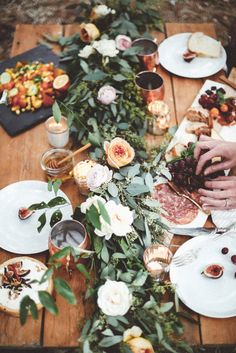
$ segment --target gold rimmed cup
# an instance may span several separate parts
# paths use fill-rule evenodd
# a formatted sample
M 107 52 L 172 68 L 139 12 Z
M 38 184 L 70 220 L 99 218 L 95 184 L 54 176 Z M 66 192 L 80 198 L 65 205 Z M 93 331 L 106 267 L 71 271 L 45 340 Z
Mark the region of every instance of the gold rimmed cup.
M 152 277 L 159 281 L 163 279 L 166 272 L 168 272 L 170 263 L 173 256 L 173 255 L 169 248 L 163 245 L 159 244 L 153 244 L 147 248 L 144 252 L 143 259 L 145 267 Z
M 136 75 L 135 82 L 137 86 L 141 91 L 141 93 L 146 103 L 149 103 L 156 100 L 163 100 L 164 98 L 164 83 L 163 79 L 160 75 L 155 72 L 149 71 L 142 71 Z
M 150 39 L 144 38 L 138 38 L 132 42 L 132 47 L 136 47 L 134 46 L 140 47 L 140 51 L 137 55 L 142 69 L 152 71 L 159 63 L 158 47 L 157 43 Z

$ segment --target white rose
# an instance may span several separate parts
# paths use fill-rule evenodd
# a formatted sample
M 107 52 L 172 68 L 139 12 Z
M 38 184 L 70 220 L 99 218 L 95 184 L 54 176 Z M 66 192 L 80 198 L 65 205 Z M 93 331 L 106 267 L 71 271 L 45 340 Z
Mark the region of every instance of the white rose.
M 112 9 L 107 7 L 106 5 L 98 5 L 94 7 L 93 10 L 96 13 L 97 17 L 97 18 L 102 17 L 104 17 L 110 13 L 115 14 L 115 10 Z
M 114 57 L 118 54 L 119 50 L 116 49 L 116 42 L 113 40 L 103 39 L 99 41 L 95 41 L 93 44 L 93 48 L 94 48 L 103 56 Z
M 86 213 L 90 208 L 93 204 L 98 210 L 98 200 L 102 202 L 104 205 L 106 202 L 102 197 L 98 196 L 94 195 L 96 196 L 93 196 L 89 198 L 87 198 L 87 200 L 81 204 L 80 208 L 82 213 L 86 214 Z
M 116 98 L 116 89 L 113 87 L 108 85 L 104 85 L 106 86 L 103 86 L 99 89 L 97 98 L 102 104 L 107 105 L 111 104 Z
M 130 37 L 123 35 L 118 35 L 115 39 L 116 44 L 116 48 L 122 51 L 123 51 L 131 47 L 132 41 Z
M 83 58 L 87 58 L 96 51 L 94 49 L 91 45 L 87 45 L 79 52 L 78 56 Z
M 132 303 L 132 295 L 129 291 L 128 287 L 124 282 L 107 280 L 105 284 L 100 287 L 98 291 L 98 295 L 97 304 L 104 314 L 111 316 L 125 315 L 128 311 Z
M 125 236 L 132 231 L 132 229 L 131 225 L 133 222 L 133 215 L 132 211 L 130 211 L 129 207 L 124 206 L 121 204 L 116 204 L 112 199 L 105 204 L 105 207 L 109 215 L 111 222 L 111 226 L 113 230 L 113 233 L 118 236 Z
M 93 190 L 101 186 L 102 184 L 107 183 L 112 179 L 112 172 L 107 166 L 103 166 L 99 164 L 97 164 L 88 172 L 87 177 L 87 184 L 90 190 Z

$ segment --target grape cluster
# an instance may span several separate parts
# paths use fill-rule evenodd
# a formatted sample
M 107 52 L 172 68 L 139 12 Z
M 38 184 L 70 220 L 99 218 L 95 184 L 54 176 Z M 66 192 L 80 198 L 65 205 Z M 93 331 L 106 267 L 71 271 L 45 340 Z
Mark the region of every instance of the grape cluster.
M 196 173 L 197 160 L 192 156 L 188 156 L 168 163 L 167 166 L 172 176 L 172 180 L 176 186 L 186 188 L 190 193 L 200 188 L 205 188 L 205 181 L 211 179 L 224 175 L 223 171 L 216 172 L 206 176 L 204 174 L 204 170 L 198 175 L 194 174 Z M 213 163 L 209 162 L 205 164 L 204 168 L 208 167 Z
M 202 94 L 199 99 L 199 104 L 204 108 L 209 110 L 214 107 L 219 107 L 220 103 L 220 100 L 222 100 L 222 96 L 226 93 L 224 89 L 222 88 L 217 89 L 214 85 L 213 87 L 212 85 L 211 90 L 206 90 L 205 94 Z

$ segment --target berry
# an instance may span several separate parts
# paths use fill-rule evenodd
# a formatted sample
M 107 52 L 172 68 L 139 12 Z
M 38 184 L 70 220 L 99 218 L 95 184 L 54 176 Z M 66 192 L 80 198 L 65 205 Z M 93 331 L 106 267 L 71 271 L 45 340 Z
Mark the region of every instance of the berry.
M 211 89 L 213 91 L 217 90 L 216 89 L 216 86 L 212 86 Z
M 221 252 L 223 253 L 221 254 L 225 254 L 224 255 L 228 253 L 229 249 L 227 247 L 223 247 L 225 248 L 222 248 Z
M 210 95 L 214 93 L 210 90 L 206 90 L 206 94 Z
M 220 107 L 220 111 L 223 112 L 228 112 L 229 107 L 228 106 L 227 104 L 221 104 Z
M 236 255 L 232 255 L 234 256 L 231 256 L 231 260 L 235 265 L 236 263 Z

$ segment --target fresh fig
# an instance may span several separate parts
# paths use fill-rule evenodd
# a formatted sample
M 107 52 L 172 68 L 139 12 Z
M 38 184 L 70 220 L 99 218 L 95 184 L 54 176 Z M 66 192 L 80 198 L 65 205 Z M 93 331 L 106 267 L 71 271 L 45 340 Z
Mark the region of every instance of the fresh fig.
M 222 276 L 224 271 L 224 267 L 218 264 L 212 264 L 205 267 L 202 273 L 203 274 L 208 277 L 213 279 L 217 279 L 221 277 Z
M 30 273 L 30 272 L 29 268 L 28 270 L 20 269 L 17 271 L 17 273 L 20 277 L 24 277 Z
M 187 52 L 183 53 L 183 57 L 184 61 L 189 62 L 191 62 L 195 57 L 196 59 L 197 54 L 193 52 L 189 51 L 185 51 Z
M 21 207 L 18 212 L 18 215 L 21 220 L 24 220 L 30 217 L 35 211 L 33 210 L 29 210 L 29 209 L 25 207 Z

